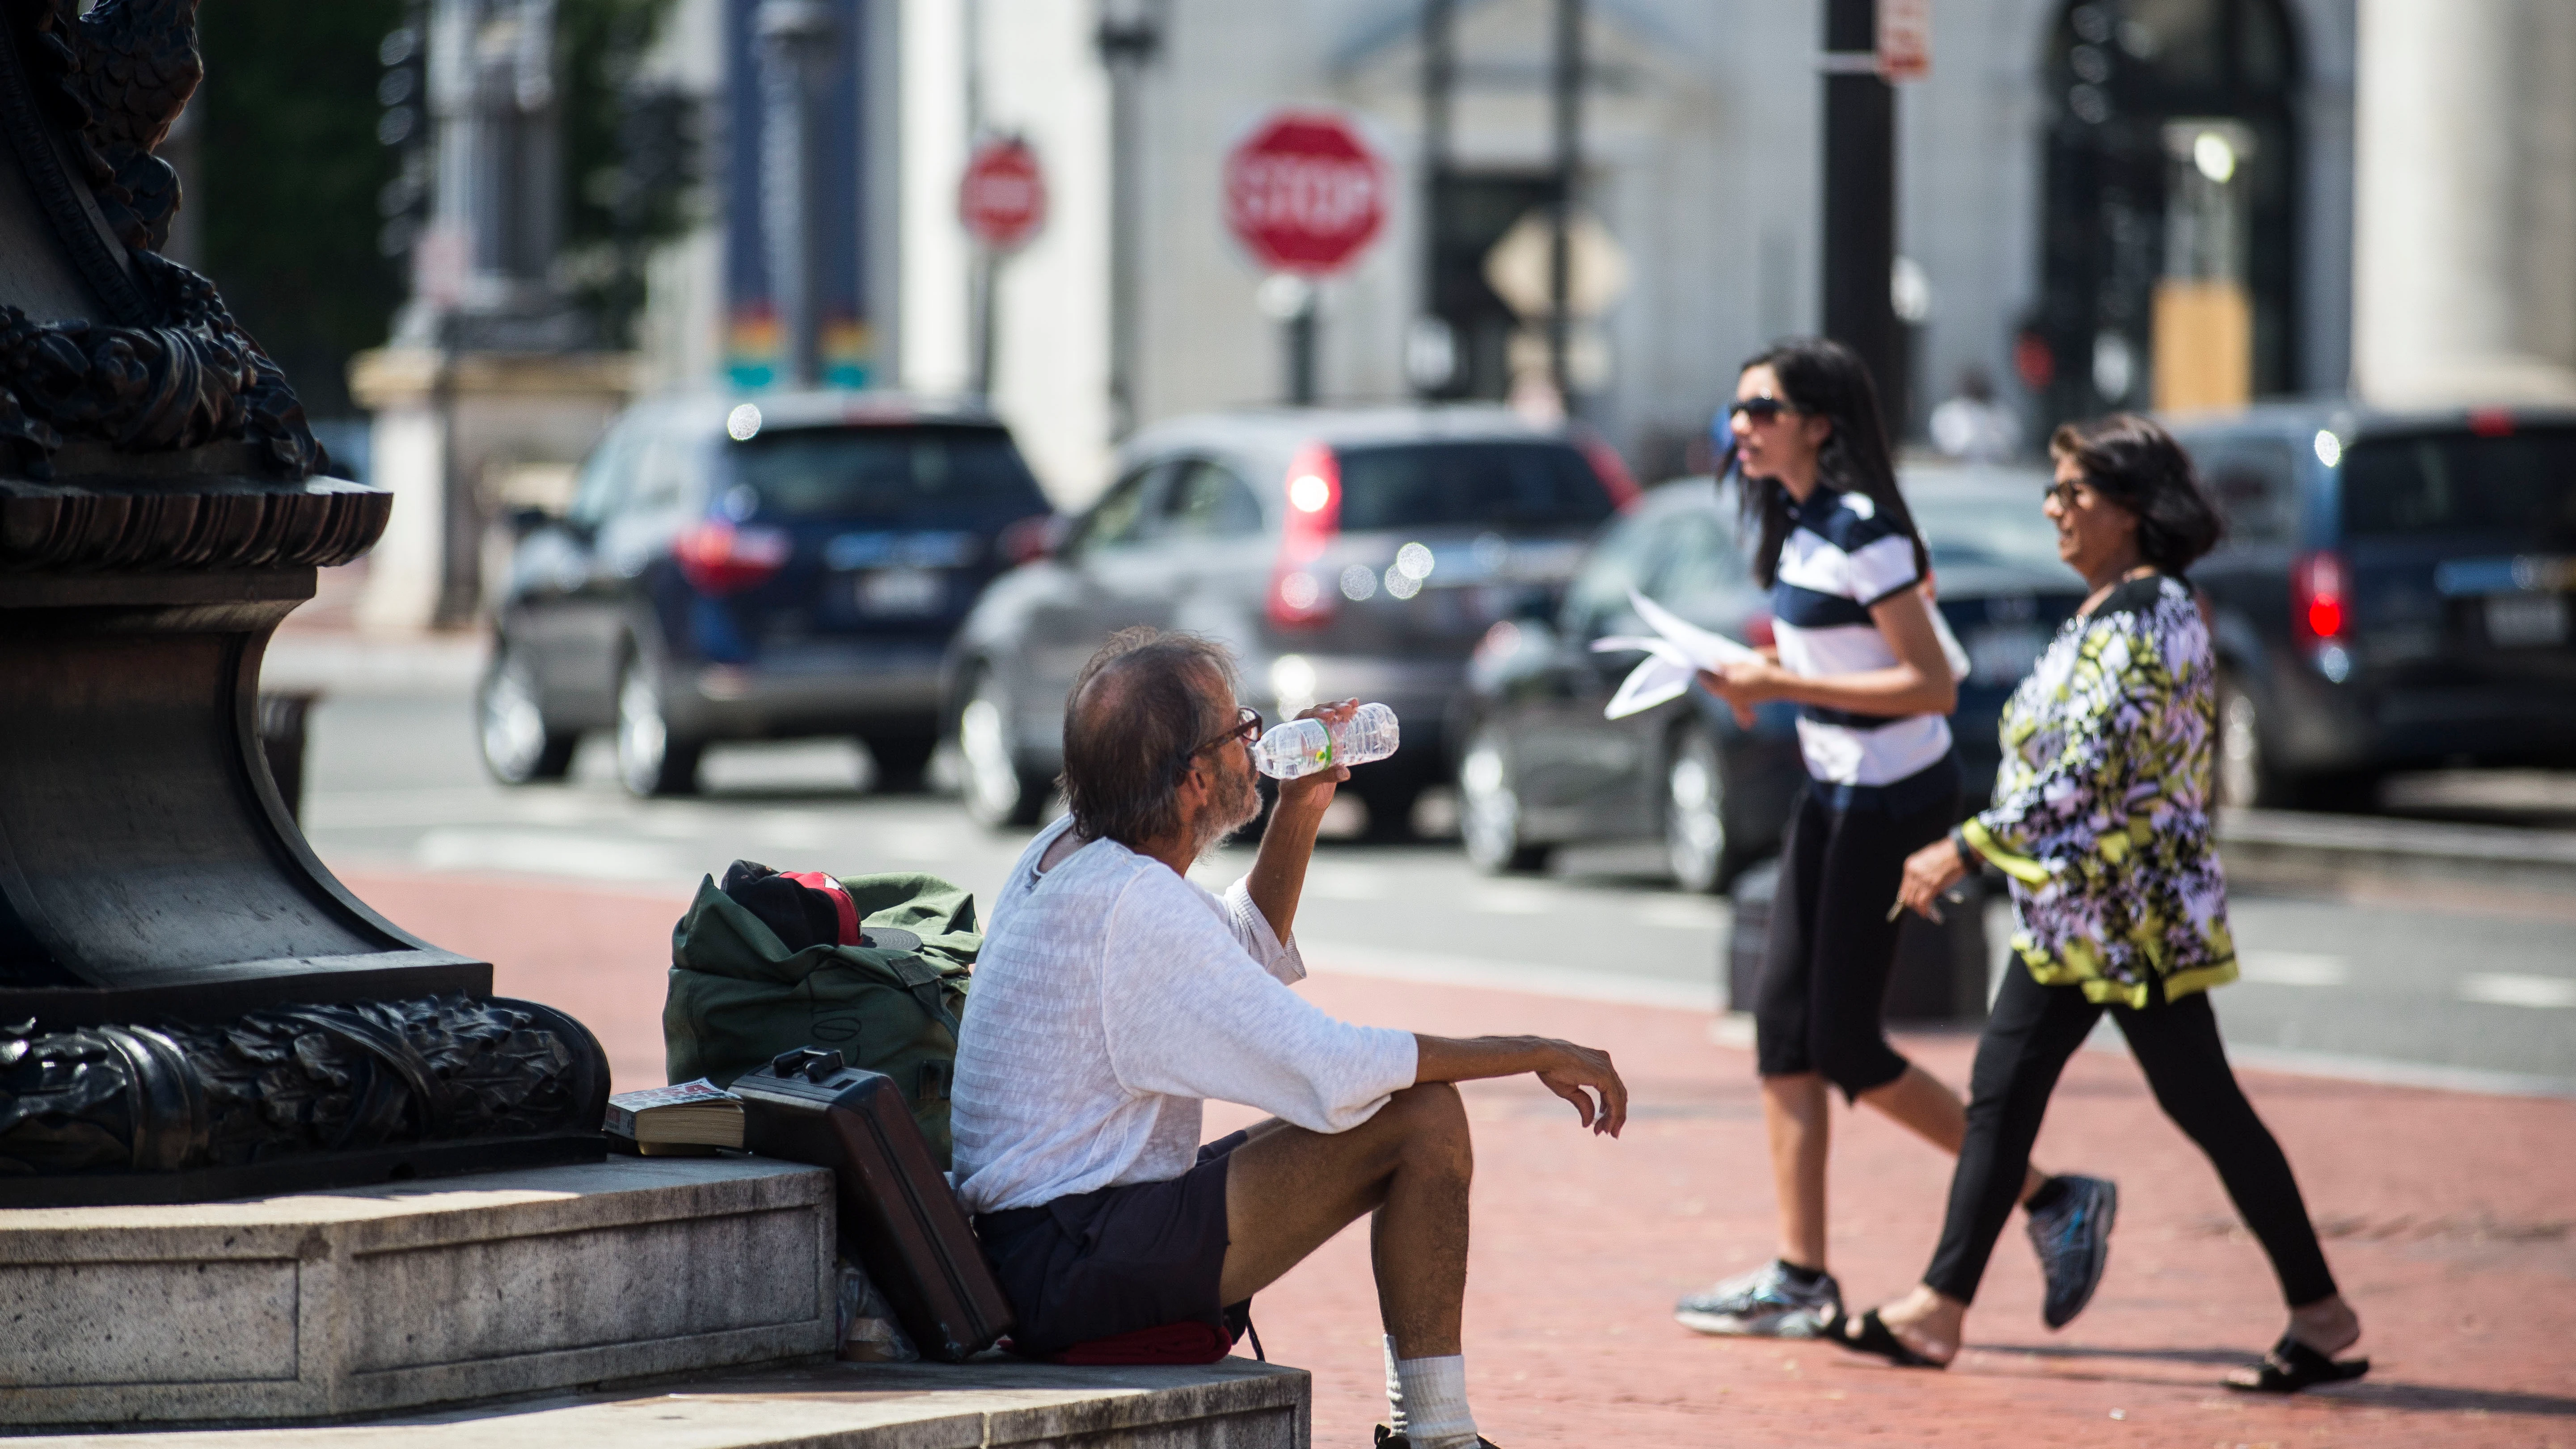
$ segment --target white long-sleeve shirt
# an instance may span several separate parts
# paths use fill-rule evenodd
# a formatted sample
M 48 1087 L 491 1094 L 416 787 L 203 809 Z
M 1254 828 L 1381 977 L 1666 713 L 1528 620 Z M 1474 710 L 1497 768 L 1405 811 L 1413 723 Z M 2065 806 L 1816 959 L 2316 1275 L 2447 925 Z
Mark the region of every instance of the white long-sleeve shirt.
M 1241 1103 L 1318 1132 L 1341 1132 L 1364 1122 L 1416 1075 L 1416 1043 L 1409 1032 L 1344 1024 L 1288 989 L 1305 971 L 1294 944 L 1279 940 L 1239 880 L 1222 899 L 1161 863 L 1106 839 L 1090 841 L 1042 873 L 1038 863 L 1072 823 L 1068 816 L 1038 835 L 1006 879 L 978 960 L 959 1045 L 951 1106 L 955 1187 L 968 1212 L 983 1213 L 1038 1205 L 1062 1196 L 1180 1176 L 1194 1161 L 1206 1097 Z

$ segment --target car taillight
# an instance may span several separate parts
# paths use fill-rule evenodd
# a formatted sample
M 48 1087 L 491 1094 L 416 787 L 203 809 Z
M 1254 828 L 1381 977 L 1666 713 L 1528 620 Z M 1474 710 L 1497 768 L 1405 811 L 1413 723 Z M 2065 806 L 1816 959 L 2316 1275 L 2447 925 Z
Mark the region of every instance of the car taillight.
M 751 588 L 769 579 L 789 560 L 793 545 L 790 535 L 778 529 L 742 527 L 724 520 L 708 520 L 686 531 L 675 542 L 672 552 L 684 578 L 702 594 L 721 595 Z
M 2340 557 L 2329 550 L 2306 555 L 2293 566 L 2291 596 L 2294 629 L 2304 638 L 2318 644 L 2340 643 L 2347 624 L 2346 570 Z
M 1334 582 L 1324 577 L 1321 561 L 1331 540 L 1338 534 L 1341 494 L 1338 461 L 1330 448 L 1320 443 L 1308 443 L 1295 454 L 1286 476 L 1286 509 L 1281 545 L 1267 597 L 1267 615 L 1274 624 L 1286 627 L 1313 627 L 1332 617 Z
M 1776 647 L 1777 643 L 1773 617 L 1768 611 L 1756 611 L 1747 618 L 1743 626 L 1746 643 L 1758 649 Z
M 1626 467 L 1620 454 L 1604 438 L 1588 429 L 1579 429 L 1573 439 L 1618 510 L 1625 513 L 1642 495 L 1642 491 Z

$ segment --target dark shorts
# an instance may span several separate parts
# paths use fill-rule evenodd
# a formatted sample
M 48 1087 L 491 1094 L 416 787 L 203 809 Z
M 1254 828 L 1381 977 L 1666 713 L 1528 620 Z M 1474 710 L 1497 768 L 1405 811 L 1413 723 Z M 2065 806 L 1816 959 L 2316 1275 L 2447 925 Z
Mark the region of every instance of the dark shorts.
M 1228 1307 L 1218 1302 L 1223 1260 L 1229 1241 L 1226 1204 L 1227 1156 L 1248 1137 L 1238 1131 L 1201 1147 L 1196 1164 L 1180 1177 L 1062 1197 L 1038 1206 L 978 1215 L 973 1223 L 1017 1319 L 1012 1345 L 1022 1353 L 1047 1356 L 1079 1343 L 1186 1321 L 1200 1321 L 1230 1333 Z
M 1883 1010 L 1900 924 L 1887 918 L 1908 855 L 1942 837 L 1957 818 L 1957 766 L 1946 760 L 1888 790 L 1897 808 L 1874 804 L 1832 809 L 1811 784 L 1799 791 L 1782 849 L 1762 978 L 1754 1005 L 1758 1071 L 1765 1077 L 1818 1072 L 1852 1099 L 1901 1077 L 1908 1063 L 1885 1040 Z

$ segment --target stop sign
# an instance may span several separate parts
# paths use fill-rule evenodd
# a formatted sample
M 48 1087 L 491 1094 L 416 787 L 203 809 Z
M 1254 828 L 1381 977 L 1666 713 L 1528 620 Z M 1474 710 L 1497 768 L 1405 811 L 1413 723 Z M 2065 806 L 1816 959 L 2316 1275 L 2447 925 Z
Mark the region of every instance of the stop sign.
M 1270 270 L 1318 276 L 1343 270 L 1373 241 L 1385 222 L 1388 169 L 1347 117 L 1333 111 L 1297 109 L 1275 112 L 1256 125 L 1228 157 L 1224 169 L 1227 226 L 1259 263 Z
M 1035 154 L 1025 142 L 1015 136 L 987 141 L 975 149 L 960 183 L 959 218 L 971 236 L 988 247 L 1004 251 L 1019 246 L 1036 233 L 1045 219 L 1046 192 Z

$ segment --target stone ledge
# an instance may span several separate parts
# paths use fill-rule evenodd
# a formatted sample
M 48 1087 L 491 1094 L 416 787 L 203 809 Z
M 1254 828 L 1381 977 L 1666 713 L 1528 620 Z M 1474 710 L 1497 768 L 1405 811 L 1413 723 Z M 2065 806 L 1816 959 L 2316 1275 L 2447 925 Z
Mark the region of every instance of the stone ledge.
M 0 1210 L 0 1400 L 0 1425 L 113 1424 L 310 1419 L 797 1358 L 828 1352 L 834 1339 L 832 1179 L 820 1169 L 755 1159 L 624 1159 L 220 1204 Z
M 1072 1368 L 988 1359 L 960 1366 L 835 1364 L 695 1377 L 635 1388 L 389 1417 L 365 1423 L 285 1428 L 164 1430 L 139 1433 L 49 1436 L 22 1442 L 70 1449 L 430 1449 L 810 1449 L 1309 1449 L 1310 1380 L 1302 1370 L 1231 1358 L 1204 1367 Z

